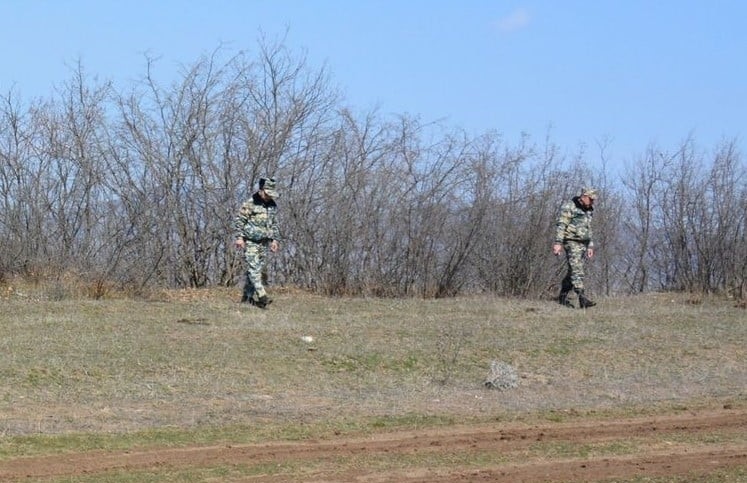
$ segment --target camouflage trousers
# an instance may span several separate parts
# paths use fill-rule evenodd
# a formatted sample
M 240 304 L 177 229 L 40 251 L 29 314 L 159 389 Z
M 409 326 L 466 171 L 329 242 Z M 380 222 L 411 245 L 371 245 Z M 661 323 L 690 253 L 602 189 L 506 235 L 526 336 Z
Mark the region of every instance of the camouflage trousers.
M 268 247 L 266 243 L 256 243 L 247 241 L 245 246 L 244 257 L 246 276 L 242 299 L 243 301 L 255 300 L 267 294 L 263 284 L 263 274 L 265 266 Z
M 561 284 L 561 292 L 564 293 L 570 292 L 571 290 L 580 291 L 584 291 L 584 278 L 585 274 L 584 267 L 584 261 L 588 245 L 582 242 L 570 241 L 565 241 L 563 244 L 565 251 L 568 268 L 567 273 Z

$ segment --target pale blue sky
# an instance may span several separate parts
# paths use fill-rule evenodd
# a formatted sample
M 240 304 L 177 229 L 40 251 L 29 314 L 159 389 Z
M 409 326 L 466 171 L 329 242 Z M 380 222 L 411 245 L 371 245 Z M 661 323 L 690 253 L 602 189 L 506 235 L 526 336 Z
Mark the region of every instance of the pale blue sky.
M 223 44 L 230 51 L 255 50 L 260 32 L 271 38 L 285 38 L 285 45 L 295 52 L 306 52 L 312 67 L 326 65 L 352 108 L 362 111 L 378 106 L 382 115 L 407 113 L 428 121 L 439 119 L 476 135 L 490 129 L 503 133 L 509 143 L 517 142 L 522 131 L 541 141 L 551 126 L 551 139 L 572 152 L 582 142 L 594 152 L 597 141 L 611 139 L 609 154 L 613 163 L 623 163 L 644 152 L 650 142 L 672 150 L 691 133 L 702 148 L 709 149 L 725 138 L 735 138 L 744 146 L 747 105 L 747 2 L 740 0 L 334 0 L 161 0 L 0 0 L 0 41 L 4 55 L 0 78 L 0 93 L 7 94 L 12 89 L 24 99 L 48 96 L 53 87 L 71 78 L 70 67 L 80 60 L 89 76 L 126 84 L 144 73 L 144 52 L 160 57 L 158 68 L 165 75 L 176 75 L 178 64 L 191 64 Z

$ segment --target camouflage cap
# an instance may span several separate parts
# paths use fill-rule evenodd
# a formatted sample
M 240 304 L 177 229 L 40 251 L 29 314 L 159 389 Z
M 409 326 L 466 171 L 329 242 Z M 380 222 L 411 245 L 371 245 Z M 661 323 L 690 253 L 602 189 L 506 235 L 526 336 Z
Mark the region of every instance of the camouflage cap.
M 581 192 L 581 196 L 588 196 L 589 198 L 593 200 L 597 199 L 598 195 L 598 190 L 597 190 L 593 188 L 583 188 Z
M 277 198 L 280 196 L 277 190 L 276 182 L 274 178 L 262 178 L 260 181 L 260 189 L 264 190 L 265 194 L 266 194 L 272 198 Z

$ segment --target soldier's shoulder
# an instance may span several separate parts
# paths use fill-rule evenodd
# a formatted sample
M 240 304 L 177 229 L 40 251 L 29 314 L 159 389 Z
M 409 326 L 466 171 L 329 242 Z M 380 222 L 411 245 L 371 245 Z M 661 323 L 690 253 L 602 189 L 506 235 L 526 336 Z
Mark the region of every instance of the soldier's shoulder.
M 240 211 L 242 213 L 250 213 L 255 211 L 257 206 L 252 199 L 250 199 L 245 201 L 241 204 Z

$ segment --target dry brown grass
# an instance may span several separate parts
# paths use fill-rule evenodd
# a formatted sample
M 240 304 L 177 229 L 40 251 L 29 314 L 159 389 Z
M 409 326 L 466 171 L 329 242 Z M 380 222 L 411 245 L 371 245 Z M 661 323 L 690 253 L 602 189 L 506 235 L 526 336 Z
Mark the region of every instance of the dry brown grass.
M 747 383 L 747 325 L 743 311 L 727 300 L 704 297 L 695 305 L 686 295 L 658 294 L 600 300 L 600 305 L 587 311 L 566 309 L 548 301 L 514 300 L 480 297 L 433 300 L 325 298 L 292 291 L 274 291 L 275 302 L 265 311 L 239 305 L 237 290 L 198 290 L 156 293 L 145 299 L 132 299 L 110 294 L 99 301 L 34 286 L 2 290 L 3 311 L 0 315 L 0 367 L 3 383 L 0 398 L 0 431 L 5 434 L 49 434 L 69 432 L 120 432 L 151 428 L 241 425 L 259 426 L 280 421 L 303 423 L 379 418 L 383 421 L 424 417 L 457 420 L 516 417 L 526 413 L 562 414 L 612 410 L 644 411 L 659 405 L 691 405 L 705 401 L 744 402 Z M 520 374 L 519 388 L 501 392 L 482 386 L 492 359 L 511 363 Z M 302 341 L 301 336 L 313 336 L 313 344 Z

